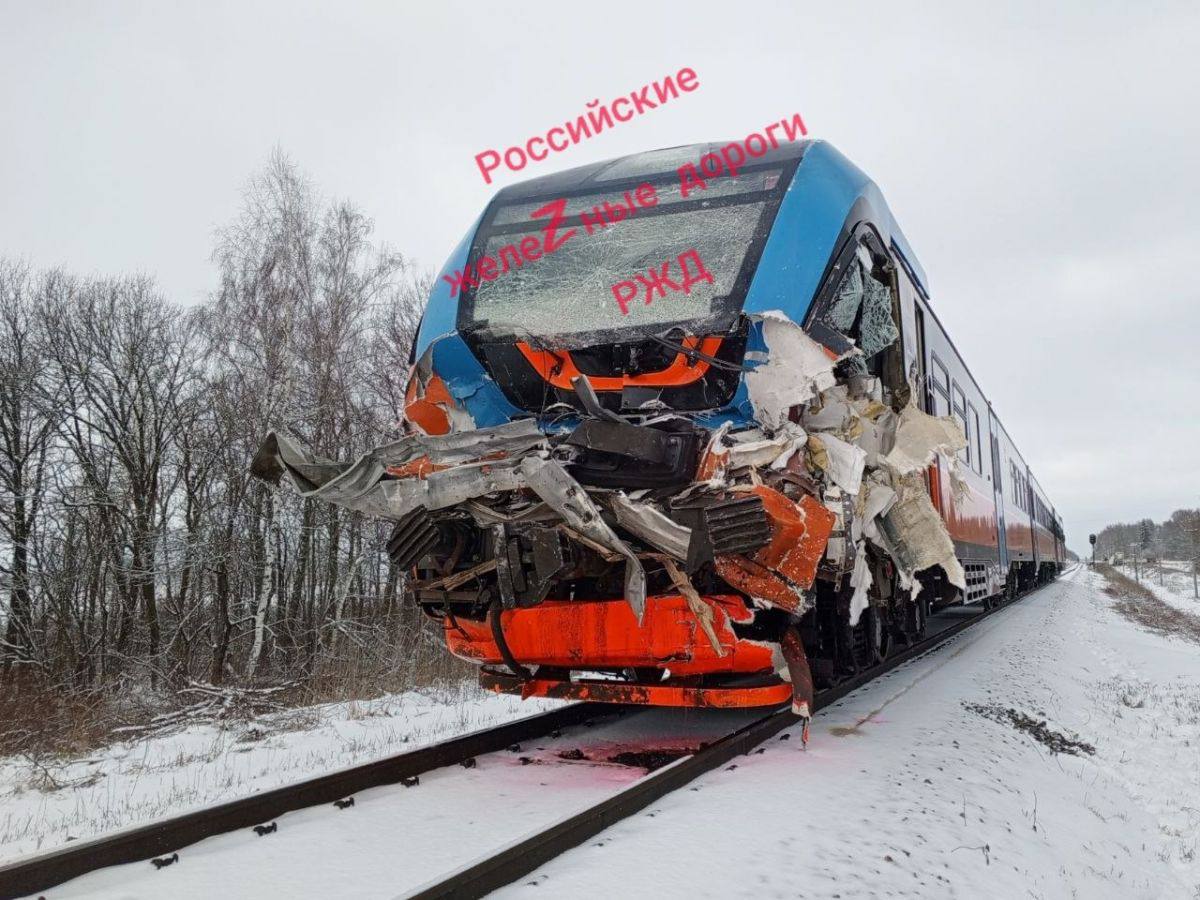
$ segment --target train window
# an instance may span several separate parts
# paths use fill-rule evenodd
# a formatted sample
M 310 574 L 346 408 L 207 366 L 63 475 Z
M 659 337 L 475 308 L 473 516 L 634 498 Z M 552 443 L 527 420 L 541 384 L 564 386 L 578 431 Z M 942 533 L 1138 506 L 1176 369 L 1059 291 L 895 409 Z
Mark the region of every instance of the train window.
M 935 354 L 931 354 L 932 366 L 932 389 L 930 393 L 932 404 L 931 415 L 944 417 L 950 415 L 950 383 L 947 370 Z
M 900 335 L 893 316 L 894 299 L 892 279 L 886 264 L 876 259 L 867 243 L 858 243 L 854 256 L 850 258 L 834 295 L 828 305 L 819 315 L 819 323 L 861 349 L 861 356 L 853 356 L 842 363 L 848 374 L 859 373 L 882 377 L 884 361 L 882 352 L 896 343 Z
M 935 354 L 932 357 L 933 367 L 934 385 L 940 393 L 948 398 L 949 390 L 949 378 L 947 370 Z
M 972 450 L 972 461 L 976 472 L 981 475 L 983 474 L 983 461 L 982 446 L 980 434 L 979 416 L 973 405 L 968 404 L 970 415 Z
M 966 401 L 963 392 L 957 383 L 952 383 L 953 404 L 952 411 L 954 417 L 959 424 L 967 441 L 966 447 L 958 453 L 959 459 L 970 467 L 972 463 L 971 435 L 966 416 Z
M 924 313 L 921 305 L 918 301 L 914 305 L 916 356 L 915 364 L 916 370 L 916 387 L 918 398 L 918 404 L 923 411 L 930 412 L 932 407 L 931 393 L 927 384 L 925 344 L 925 322 Z

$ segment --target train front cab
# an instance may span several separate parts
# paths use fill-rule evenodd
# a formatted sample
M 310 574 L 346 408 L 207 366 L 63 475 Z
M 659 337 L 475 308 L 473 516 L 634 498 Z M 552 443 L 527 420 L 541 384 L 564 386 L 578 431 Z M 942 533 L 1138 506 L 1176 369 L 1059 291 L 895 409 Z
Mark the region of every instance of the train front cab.
M 1003 483 L 1002 444 L 1011 459 L 1020 459 L 929 304 L 922 272 L 874 184 L 830 147 L 812 145 L 785 194 L 757 265 L 740 275 L 747 317 L 782 310 L 835 353 L 848 349 L 847 338 L 822 329 L 821 314 L 856 255 L 893 280 L 894 310 L 901 341 L 876 357 L 874 374 L 894 391 L 917 387 L 916 402 L 931 414 L 954 416 L 968 438 L 955 472 L 940 459 L 927 472 L 932 500 L 946 522 L 968 580 L 965 595 L 935 570 L 925 572 L 923 597 L 934 596 L 937 604 L 987 601 L 1018 581 L 1008 575 L 1037 558 L 1033 534 L 1011 510 Z M 630 695 L 607 696 L 619 686 L 594 682 L 583 694 L 567 677 L 580 660 L 602 660 L 636 671 L 639 665 L 664 668 L 657 660 L 687 637 L 667 640 L 663 649 L 644 645 L 645 631 L 628 622 L 580 622 L 581 611 L 625 615 L 626 604 L 571 600 L 504 612 L 504 625 L 515 659 L 537 664 L 556 676 L 542 683 L 492 684 L 492 688 L 536 695 L 627 701 Z M 499 345 L 484 346 L 466 300 L 455 316 L 435 309 L 436 290 L 423 324 L 417 353 L 432 359 L 434 376 L 457 374 L 438 371 L 437 346 L 462 348 L 453 358 L 483 387 L 463 392 L 461 402 L 478 424 L 492 424 L 536 409 L 550 391 L 565 401 L 570 394 L 537 367 L 538 355 Z M 669 672 L 712 687 L 715 679 L 770 677 L 772 661 L 756 657 L 748 645 L 745 652 L 722 657 L 675 659 Z M 751 705 L 767 702 L 736 688 L 718 686 L 702 696 L 684 685 L 663 682 L 632 702 L 696 706 Z M 491 665 L 503 655 L 482 622 L 447 619 L 446 638 L 455 654 Z M 484 214 L 481 236 L 468 237 L 447 266 L 447 272 L 464 263 L 474 239 L 473 260 L 487 248 L 487 227 L 504 231 L 497 241 L 512 241 L 514 225 L 488 226 L 496 217 L 495 206 Z M 748 422 L 744 384 L 725 396 L 726 406 L 705 414 L 703 405 L 690 407 L 702 418 Z M 481 363 L 492 371 L 529 368 L 524 379 L 537 389 L 528 401 L 510 384 L 498 389 L 484 378 Z M 566 187 L 558 181 L 525 187 L 531 196 L 500 196 L 506 203 L 536 206 Z M 550 637 L 571 632 L 605 636 L 596 646 L 571 646 L 565 656 Z M 600 378 L 617 386 L 595 385 L 603 400 L 618 399 L 626 379 Z M 784 177 L 765 186 L 784 190 L 794 157 L 780 161 Z M 727 605 L 731 617 L 743 603 L 738 597 L 713 597 L 708 600 Z M 591 183 L 608 171 L 602 166 L 575 177 Z M 444 379 L 451 391 L 469 381 L 461 375 Z M 770 678 L 759 686 L 772 696 L 782 686 Z M 560 629 L 546 619 L 567 615 Z M 721 342 L 731 348 L 741 345 L 738 338 Z

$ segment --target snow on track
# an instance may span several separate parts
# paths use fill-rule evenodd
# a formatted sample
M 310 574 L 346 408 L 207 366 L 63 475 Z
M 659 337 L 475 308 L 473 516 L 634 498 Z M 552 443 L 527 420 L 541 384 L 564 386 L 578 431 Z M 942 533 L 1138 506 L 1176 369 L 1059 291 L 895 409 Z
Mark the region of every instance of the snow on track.
M 48 893 L 49 898 L 219 898 L 396 897 L 513 840 L 601 800 L 644 775 L 645 769 L 598 761 L 624 750 L 692 747 L 714 739 L 762 714 L 742 711 L 649 710 L 591 726 L 565 730 L 560 737 L 529 743 L 520 750 L 479 756 L 473 769 L 452 766 L 422 775 L 416 787 L 385 786 L 356 794 L 355 806 L 341 812 L 330 804 L 279 816 L 277 832 L 261 838 L 247 829 L 206 840 L 180 851 L 180 862 L 158 871 L 147 862 L 115 867 L 80 877 Z M 587 760 L 562 759 L 559 753 L 582 749 Z
M 765 752 L 741 758 L 735 770 L 714 772 L 493 896 L 503 897 L 873 897 L 1196 898 L 1200 889 L 1200 647 L 1146 633 L 1113 612 L 1100 576 L 1079 568 L 1064 579 L 973 628 L 928 657 L 897 669 L 816 716 L 808 751 L 801 750 L 797 734 L 767 742 Z M 1058 754 L 1006 717 L 1010 709 L 1053 732 L 1094 745 L 1096 753 Z

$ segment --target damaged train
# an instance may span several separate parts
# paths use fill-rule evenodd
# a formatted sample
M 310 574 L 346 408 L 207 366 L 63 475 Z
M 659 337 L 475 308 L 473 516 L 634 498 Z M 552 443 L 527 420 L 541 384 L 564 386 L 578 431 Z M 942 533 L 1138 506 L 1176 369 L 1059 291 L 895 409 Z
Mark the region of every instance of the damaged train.
M 254 475 L 311 497 L 396 521 L 387 552 L 407 574 L 414 601 L 440 625 L 450 652 L 480 665 L 480 682 L 493 690 L 541 696 L 662 705 L 728 707 L 791 704 L 806 717 L 815 687 L 834 684 L 884 659 L 893 648 L 922 639 L 930 610 L 957 603 L 988 603 L 1054 577 L 1066 559 L 1061 521 L 930 306 L 926 277 L 875 184 L 826 141 L 801 141 L 772 149 L 732 175 L 682 186 L 678 171 L 721 146 L 695 145 L 640 153 L 531 180 L 499 191 L 453 253 L 429 298 L 414 346 L 403 436 L 347 464 L 318 457 L 289 432 L 269 433 L 251 465 Z M 650 302 L 662 259 L 676 259 L 692 283 Z M 615 304 L 613 284 L 649 269 L 645 302 Z M 655 202 L 605 217 L 610 202 L 634 191 Z

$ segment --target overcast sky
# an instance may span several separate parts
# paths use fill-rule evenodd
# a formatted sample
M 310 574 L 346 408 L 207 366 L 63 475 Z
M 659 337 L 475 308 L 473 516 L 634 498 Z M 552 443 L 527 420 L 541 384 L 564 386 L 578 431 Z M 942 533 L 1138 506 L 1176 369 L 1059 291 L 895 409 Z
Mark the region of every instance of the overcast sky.
M 921 3 L 689 3 L 505 4 L 293 2 L 81 3 L 0 0 L 0 254 L 86 273 L 150 272 L 173 299 L 196 303 L 213 288 L 212 232 L 235 215 L 242 185 L 278 144 L 327 195 L 351 199 L 375 218 L 378 238 L 436 270 L 495 190 L 483 183 L 472 157 L 485 148 L 504 148 L 579 115 L 591 99 L 607 101 L 689 65 L 699 74 L 699 89 L 522 172 L 520 178 L 655 147 L 738 138 L 799 111 L 813 136 L 830 140 L 877 181 L 930 277 L 934 307 L 1066 523 L 1070 546 L 1083 551 L 1088 533 L 1115 519 L 1163 518 L 1180 505 L 1200 506 L 1200 287 L 1200 164 L 1200 3 Z

